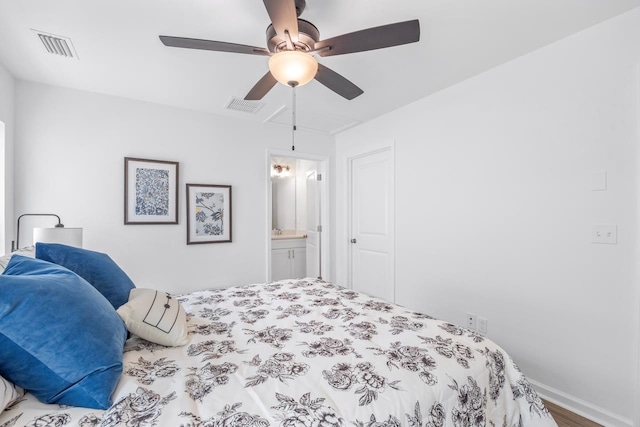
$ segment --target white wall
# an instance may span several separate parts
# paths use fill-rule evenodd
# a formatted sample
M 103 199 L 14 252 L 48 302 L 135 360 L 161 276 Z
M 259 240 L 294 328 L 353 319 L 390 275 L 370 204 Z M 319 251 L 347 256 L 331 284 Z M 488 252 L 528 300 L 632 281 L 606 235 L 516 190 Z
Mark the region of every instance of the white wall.
M 19 81 L 16 85 L 15 195 L 15 214 L 46 211 L 59 214 L 67 226 L 84 227 L 84 244 L 86 248 L 108 253 L 131 277 L 138 286 L 181 292 L 197 289 L 266 281 L 267 236 L 271 225 L 267 223 L 267 149 L 287 150 L 290 145 L 289 131 L 286 127 L 268 126 L 158 105 Z M 179 161 L 180 225 L 123 225 L 124 157 Z M 233 243 L 186 245 L 185 198 L 185 183 L 221 184 L 232 185 L 233 215 Z M 301 132 L 296 141 L 296 152 L 333 156 L 333 137 Z
M 636 397 L 638 324 L 638 297 L 636 276 L 637 206 L 638 89 L 640 54 L 640 8 L 632 12 L 530 54 L 337 136 L 336 146 L 338 180 L 345 183 L 346 159 L 356 151 L 395 142 L 396 176 L 396 298 L 398 303 L 461 324 L 467 311 L 488 318 L 489 337 L 501 344 L 548 396 L 612 425 L 631 425 Z M 590 244 L 593 224 L 618 224 L 618 245 Z M 337 232 L 337 282 L 346 281 L 347 234 L 343 226 Z M 608 170 L 608 190 L 591 192 L 591 173 L 600 170 Z M 346 218 L 346 189 L 339 187 L 337 215 L 339 227 Z

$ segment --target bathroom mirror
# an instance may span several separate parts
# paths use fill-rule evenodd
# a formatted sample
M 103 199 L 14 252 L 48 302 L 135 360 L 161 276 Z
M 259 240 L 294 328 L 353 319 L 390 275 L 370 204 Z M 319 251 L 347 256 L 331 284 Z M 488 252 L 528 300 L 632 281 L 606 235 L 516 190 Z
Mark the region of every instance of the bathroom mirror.
M 272 206 L 272 230 L 295 230 L 297 222 L 296 201 L 296 159 L 290 158 L 283 158 L 273 157 L 271 163 Z
M 272 190 L 272 230 L 279 229 L 277 230 L 296 229 L 296 178 L 290 175 L 289 177 L 271 178 Z
M 272 207 L 272 230 L 286 230 L 291 231 L 296 230 L 304 234 L 307 227 L 308 192 L 309 180 L 312 173 L 318 169 L 318 162 L 302 159 L 272 157 L 271 165 Z

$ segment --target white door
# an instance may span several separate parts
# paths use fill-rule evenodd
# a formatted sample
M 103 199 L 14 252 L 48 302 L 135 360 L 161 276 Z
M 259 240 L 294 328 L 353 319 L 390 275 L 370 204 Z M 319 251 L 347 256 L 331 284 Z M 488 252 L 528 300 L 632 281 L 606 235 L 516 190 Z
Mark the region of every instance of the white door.
M 319 246 L 320 234 L 317 227 L 320 225 L 319 204 L 319 197 L 320 193 L 318 188 L 317 171 L 312 170 L 307 172 L 306 179 L 306 228 L 305 232 L 307 236 L 306 243 L 306 277 L 321 277 L 320 271 L 320 251 Z
M 391 149 L 387 149 L 350 159 L 350 268 L 352 289 L 383 298 L 389 301 L 394 301 L 394 217 L 393 156 Z

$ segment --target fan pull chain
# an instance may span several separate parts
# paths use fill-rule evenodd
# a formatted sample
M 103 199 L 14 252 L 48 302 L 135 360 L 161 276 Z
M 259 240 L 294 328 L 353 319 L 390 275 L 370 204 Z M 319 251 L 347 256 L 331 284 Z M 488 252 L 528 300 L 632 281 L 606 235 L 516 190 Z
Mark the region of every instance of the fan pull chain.
M 292 151 L 295 151 L 295 142 L 296 120 L 296 85 L 291 82 L 290 84 L 292 88 Z

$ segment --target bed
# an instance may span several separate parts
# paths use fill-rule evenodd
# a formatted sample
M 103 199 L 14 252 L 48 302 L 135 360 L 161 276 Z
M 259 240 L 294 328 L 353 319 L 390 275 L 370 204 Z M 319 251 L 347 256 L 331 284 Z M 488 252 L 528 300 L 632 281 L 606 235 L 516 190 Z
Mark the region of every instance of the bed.
M 557 426 L 548 411 L 519 368 L 504 350 L 485 337 L 461 327 L 349 289 L 315 279 L 299 279 L 199 291 L 173 297 L 185 313 L 186 340 L 184 345 L 164 346 L 130 334 L 124 345 L 121 369 L 108 409 L 100 409 L 42 403 L 30 392 L 15 400 L 0 414 L 0 427 L 89 426 L 118 426 L 135 427 L 158 426 L 204 427 L 243 426 L 323 427 L 332 426 L 387 427 L 396 426 L 429 427 L 455 426 L 532 427 Z

